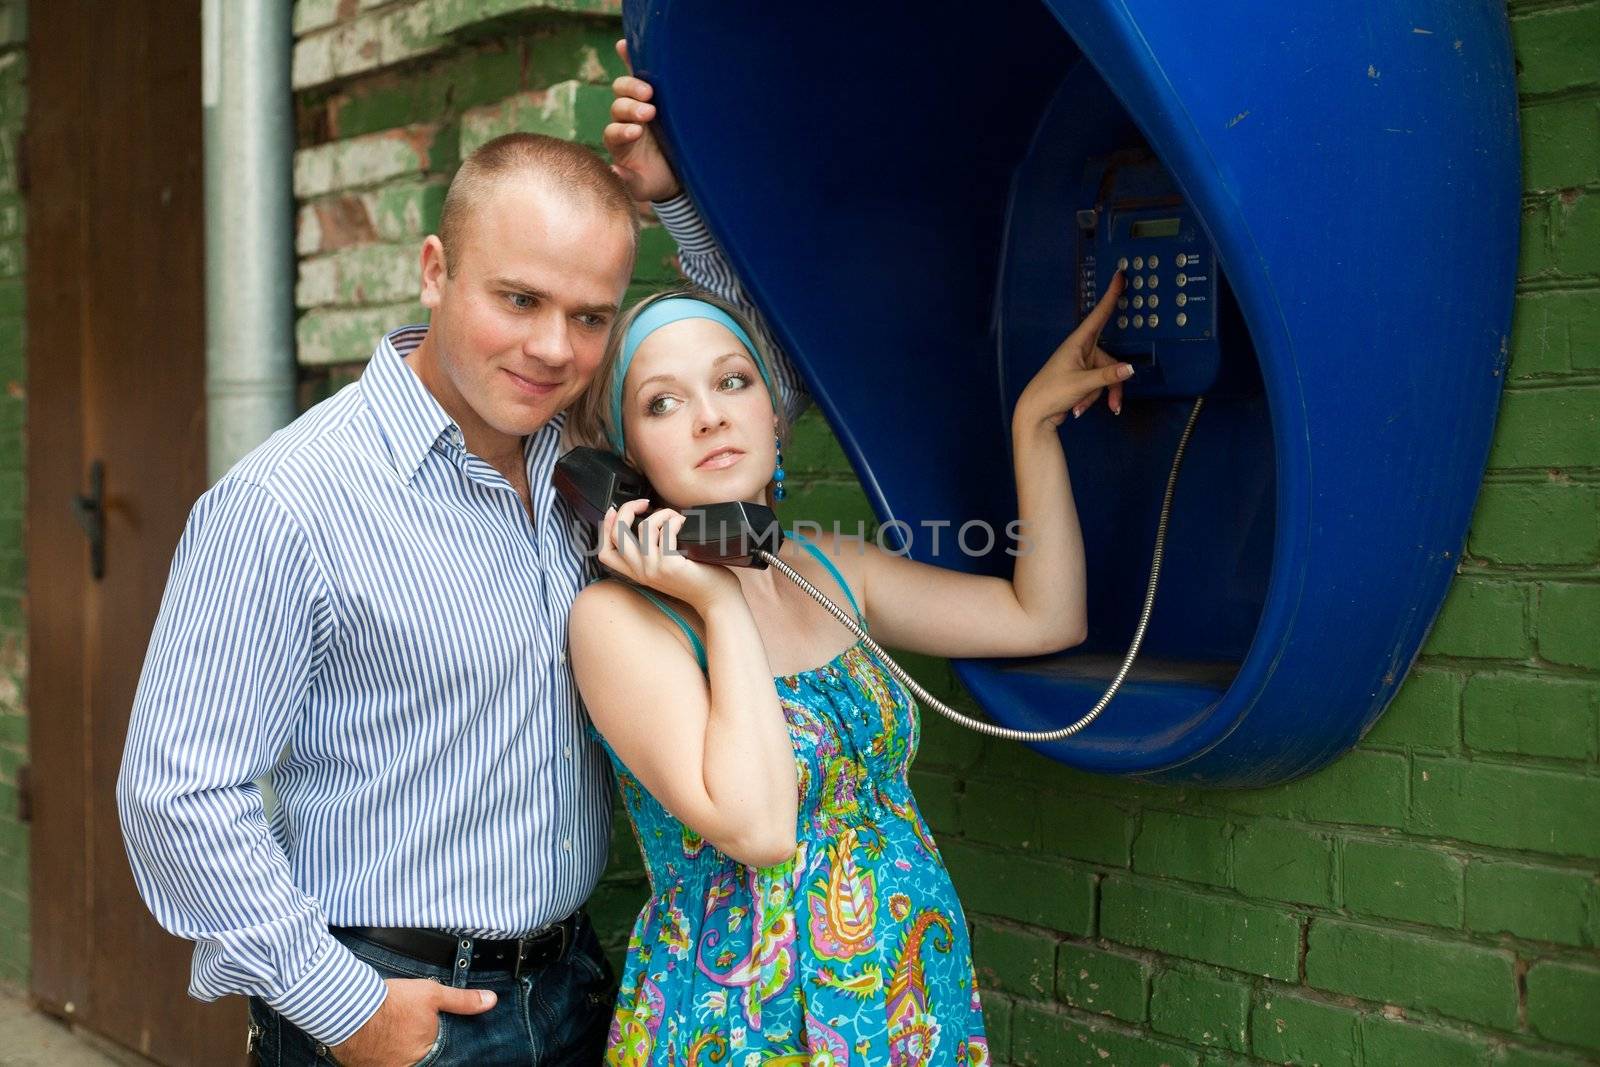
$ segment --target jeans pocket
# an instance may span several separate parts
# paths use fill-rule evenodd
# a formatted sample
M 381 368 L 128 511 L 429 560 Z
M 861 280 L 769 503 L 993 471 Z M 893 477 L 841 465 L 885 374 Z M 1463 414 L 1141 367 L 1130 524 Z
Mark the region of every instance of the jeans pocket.
M 424 1058 L 416 1063 L 413 1067 L 430 1067 L 440 1059 L 444 1054 L 448 1032 L 450 1015 L 441 1011 L 438 1015 L 438 1029 L 433 1043 Z

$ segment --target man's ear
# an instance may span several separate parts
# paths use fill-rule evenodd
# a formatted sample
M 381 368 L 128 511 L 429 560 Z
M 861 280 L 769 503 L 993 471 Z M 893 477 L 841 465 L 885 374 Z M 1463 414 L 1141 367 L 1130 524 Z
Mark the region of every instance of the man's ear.
M 431 310 L 437 309 L 442 301 L 443 288 L 448 279 L 444 247 L 440 239 L 435 235 L 429 235 L 423 243 L 420 254 L 421 270 L 420 303 Z

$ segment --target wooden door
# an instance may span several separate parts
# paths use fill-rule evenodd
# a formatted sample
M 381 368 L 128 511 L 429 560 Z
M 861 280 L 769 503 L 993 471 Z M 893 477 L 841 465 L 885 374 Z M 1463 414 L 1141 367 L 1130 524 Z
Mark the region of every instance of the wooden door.
M 240 999 L 205 1006 L 186 995 L 191 945 L 161 931 L 137 896 L 121 838 L 114 793 L 132 698 L 172 555 L 187 512 L 205 484 L 203 221 L 199 4 L 159 0 L 33 0 L 29 13 L 29 115 L 27 127 L 28 383 L 29 719 L 35 802 L 31 833 L 32 992 L 41 1006 L 162 1063 L 175 1065 L 243 1063 L 245 1020 Z M 97 462 L 103 471 L 103 573 L 97 579 L 78 504 Z

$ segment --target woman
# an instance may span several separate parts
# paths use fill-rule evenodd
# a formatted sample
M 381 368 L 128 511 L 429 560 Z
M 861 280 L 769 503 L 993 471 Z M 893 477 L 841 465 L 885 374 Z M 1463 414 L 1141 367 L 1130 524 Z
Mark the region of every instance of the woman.
M 775 570 L 701 565 L 672 552 L 684 506 L 729 500 L 771 503 L 785 430 L 764 354 L 736 310 L 709 296 L 679 293 L 647 299 L 620 321 L 590 390 L 573 415 L 576 435 L 607 442 L 645 475 L 659 497 L 609 511 L 600 533 L 600 561 L 622 580 L 598 581 L 579 594 L 571 618 L 572 666 L 594 723 L 612 758 L 649 875 L 652 892 L 633 929 L 608 1052 L 612 1064 L 988 1064 L 964 914 L 905 778 L 917 746 L 918 714 L 906 691 L 822 608 Z M 1053 355 L 1017 401 L 1012 430 L 1020 515 L 1027 543 L 1010 581 L 930 567 L 841 536 L 785 540 L 780 557 L 857 614 L 883 645 L 941 656 L 1021 656 L 1053 652 L 1081 641 L 1086 627 L 1082 544 L 1057 427 L 1069 410 L 1081 413 L 1108 386 L 1113 410 L 1132 367 L 1115 363 L 1094 345 L 1123 285 L 1119 276 L 1094 313 Z

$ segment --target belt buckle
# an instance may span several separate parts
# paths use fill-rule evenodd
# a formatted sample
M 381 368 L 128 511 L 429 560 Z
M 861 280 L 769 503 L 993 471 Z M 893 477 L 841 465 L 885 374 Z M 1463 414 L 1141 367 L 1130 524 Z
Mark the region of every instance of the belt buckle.
M 553 931 L 550 927 L 517 940 L 517 954 L 512 977 L 520 979 L 528 962 L 532 946 L 545 938 Z M 554 924 L 554 930 L 559 936 L 559 943 L 554 959 L 559 960 L 565 956 L 569 941 L 569 933 L 566 922 Z

